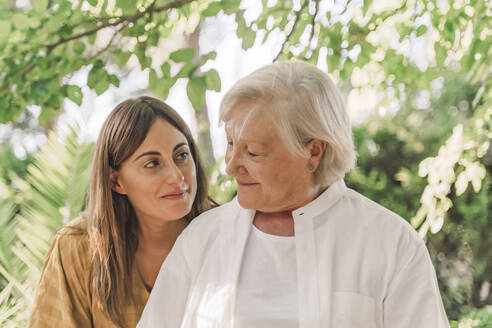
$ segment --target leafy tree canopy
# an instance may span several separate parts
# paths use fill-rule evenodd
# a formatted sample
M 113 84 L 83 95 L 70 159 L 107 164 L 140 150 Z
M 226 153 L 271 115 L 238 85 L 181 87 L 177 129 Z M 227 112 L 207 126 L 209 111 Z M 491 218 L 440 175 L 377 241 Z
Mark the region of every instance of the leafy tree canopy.
M 131 57 L 138 59 L 141 69 L 149 69 L 149 88 L 158 97 L 167 98 L 170 89 L 178 79 L 187 79 L 187 95 L 196 110 L 205 104 L 205 90 L 221 90 L 220 77 L 216 70 L 203 71 L 199 68 L 206 62 L 215 59 L 216 52 L 201 54 L 200 60 L 195 60 L 195 49 L 187 48 L 174 51 L 161 63 L 156 62 L 153 55 L 159 40 L 167 39 L 180 28 L 190 33 L 208 16 L 234 15 L 237 35 L 242 41 L 242 48 L 249 49 L 260 36 L 264 42 L 273 35 L 282 35 L 283 43 L 276 59 L 284 60 L 295 58 L 326 66 L 328 71 L 351 88 L 376 87 L 384 96 L 382 102 L 404 98 L 411 89 L 429 89 L 433 82 L 447 71 L 463 72 L 469 83 L 478 86 L 471 105 L 472 118 L 456 126 L 451 136 L 434 157 L 430 157 L 421 163 L 419 174 L 429 180 L 422 198 L 422 205 L 413 222 L 424 233 L 428 230 L 438 232 L 452 203 L 448 197 L 453 185 L 459 194 L 464 192 L 469 184 L 478 192 L 486 175 L 481 161 L 489 149 L 492 110 L 491 71 L 492 6 L 490 1 L 472 0 L 432 0 L 358 1 L 298 0 L 261 1 L 261 13 L 251 21 L 246 21 L 244 5 L 240 0 L 213 1 L 209 0 L 140 0 L 34 1 L 31 9 L 19 9 L 4 0 L 0 3 L 0 48 L 0 122 L 15 121 L 29 104 L 41 106 L 40 124 L 47 123 L 59 113 L 63 99 L 67 98 L 79 105 L 83 99 L 80 86 L 68 84 L 70 75 L 84 67 L 90 68 L 87 85 L 100 95 L 111 85 L 119 86 L 119 79 L 110 68 L 112 63 L 123 69 Z M 104 33 L 112 35 L 103 47 L 93 46 Z M 179 71 L 171 71 L 173 64 L 179 64 Z

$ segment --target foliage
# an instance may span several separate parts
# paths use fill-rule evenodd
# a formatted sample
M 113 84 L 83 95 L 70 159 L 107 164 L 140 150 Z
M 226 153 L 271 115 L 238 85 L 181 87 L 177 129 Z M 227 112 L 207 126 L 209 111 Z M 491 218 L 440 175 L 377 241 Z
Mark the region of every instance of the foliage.
M 450 321 L 450 328 L 487 328 L 492 326 L 492 305 L 484 308 L 474 310 L 469 313 L 465 315 L 457 321 Z
M 236 196 L 237 190 L 237 184 L 234 178 L 230 177 L 221 173 L 221 167 L 225 165 L 224 158 L 220 158 L 212 170 L 209 181 L 209 196 L 217 203 L 221 205 L 232 200 Z
M 373 88 L 379 92 L 378 106 L 388 108 L 391 103 L 420 98 L 422 90 L 434 94 L 436 81 L 442 82 L 449 91 L 446 97 L 434 97 L 432 107 L 424 109 L 412 108 L 407 104 L 393 117 L 377 118 L 354 130 L 359 156 L 359 167 L 348 176 L 348 183 L 369 197 L 405 217 L 427 237 L 450 319 L 455 319 L 468 310 L 468 305 L 481 306 L 490 302 L 490 295 L 484 301 L 479 298 L 479 290 L 491 275 L 491 264 L 487 260 L 491 205 L 490 193 L 491 159 L 492 81 L 491 74 L 492 2 L 479 0 L 453 1 L 421 0 L 393 1 L 347 1 L 330 6 L 327 0 L 275 1 L 262 0 L 262 9 L 257 17 L 248 22 L 240 0 L 147 0 L 131 1 L 123 0 L 51 1 L 41 0 L 24 9 L 18 8 L 9 1 L 0 1 L 0 122 L 19 121 L 29 105 L 41 106 L 39 124 L 47 124 L 60 113 L 63 99 L 67 98 L 80 106 L 82 99 L 81 85 L 70 85 L 70 76 L 82 68 L 90 69 L 86 85 L 100 95 L 112 85 L 119 86 L 118 71 L 127 69 L 130 62 L 136 62 L 149 72 L 149 89 L 158 97 L 166 99 L 170 89 L 179 79 L 187 80 L 187 94 L 196 111 L 204 104 L 206 90 L 221 90 L 220 75 L 214 70 L 202 71 L 201 66 L 217 57 L 215 52 L 204 54 L 197 60 L 195 48 L 171 49 L 160 63 L 155 55 L 160 41 L 170 39 L 177 33 L 191 34 L 208 16 L 235 15 L 236 31 L 244 49 L 279 35 L 283 41 L 276 59 L 287 60 L 295 58 L 324 66 L 347 91 Z M 43 257 L 55 229 L 82 208 L 91 145 L 80 144 L 72 133 L 61 144 L 53 134 L 25 173 L 2 168 L 0 191 L 0 325 L 24 326 Z M 229 200 L 236 192 L 232 180 L 220 174 L 217 165 L 212 176 L 211 195 L 220 203 Z M 2 163 L 9 161 L 12 154 L 0 148 Z M 472 276 L 459 276 L 463 266 Z M 457 276 L 460 284 L 452 285 Z M 466 110 L 459 104 L 464 101 Z
M 43 260 L 48 250 L 55 231 L 70 218 L 75 217 L 83 207 L 85 192 L 88 181 L 89 163 L 92 151 L 92 144 L 80 143 L 76 131 L 72 132 L 64 138 L 54 133 L 49 136 L 47 143 L 38 151 L 32 163 L 28 165 L 24 179 L 16 178 L 12 183 L 12 188 L 9 193 L 1 194 L 8 197 L 0 201 L 0 287 L 1 291 L 0 296 L 0 325 L 7 327 L 16 327 L 25 326 L 31 307 Z
M 491 71 L 491 2 L 477 0 L 463 1 L 405 0 L 387 3 L 383 1 L 352 1 L 330 6 L 328 1 L 304 0 L 297 3 L 287 0 L 273 2 L 262 0 L 262 11 L 251 21 L 246 21 L 241 0 L 187 0 L 165 1 L 161 0 L 117 1 L 97 0 L 73 2 L 65 0 L 35 2 L 31 10 L 14 8 L 0 11 L 1 46 L 3 50 L 0 56 L 0 123 L 16 120 L 29 104 L 41 105 L 40 124 L 48 122 L 58 114 L 63 99 L 68 98 L 80 105 L 82 98 L 80 86 L 67 84 L 67 76 L 84 67 L 90 67 L 87 85 L 99 95 L 112 85 L 119 86 L 114 64 L 122 70 L 131 58 L 149 71 L 149 88 L 158 97 L 167 98 L 170 88 L 179 79 L 187 79 L 187 94 L 195 109 L 199 110 L 205 102 L 205 90 L 221 90 L 220 77 L 215 70 L 201 71 L 202 64 L 217 57 L 215 51 L 204 55 L 196 61 L 194 48 L 173 50 L 162 63 L 153 58 L 159 41 L 170 38 L 178 32 L 192 33 L 208 16 L 235 15 L 236 31 L 244 49 L 249 49 L 260 35 L 264 37 L 257 42 L 265 42 L 269 37 L 281 35 L 284 40 L 277 57 L 282 60 L 295 58 L 318 64 L 323 63 L 334 76 L 347 82 L 350 88 L 363 89 L 369 86 L 387 94 L 382 103 L 402 98 L 407 88 L 430 89 L 431 82 L 448 71 L 461 72 L 468 82 L 479 85 L 472 103 L 473 118 L 466 125 L 458 124 L 453 133 L 436 154 L 432 154 L 420 164 L 419 175 L 427 177 L 428 185 L 425 189 L 421 206 L 415 217 L 422 233 L 439 231 L 451 204 L 448 194 L 453 186 L 462 194 L 470 183 L 477 192 L 485 175 L 481 160 L 490 145 L 492 108 Z M 422 43 L 421 56 L 411 54 L 419 49 Z
M 414 218 L 420 207 L 420 196 L 426 187 L 426 181 L 419 176 L 419 163 L 425 158 L 436 152 L 444 140 L 448 138 L 457 122 L 466 122 L 473 119 L 473 112 L 468 104 L 473 100 L 477 86 L 470 85 L 459 75 L 447 75 L 448 82 L 444 84 L 441 91 L 434 93 L 428 108 L 418 109 L 412 107 L 411 97 L 395 115 L 377 116 L 354 129 L 354 137 L 359 158 L 357 168 L 349 173 L 346 180 L 348 185 L 407 219 L 416 227 L 420 224 Z M 485 299 L 480 298 L 481 291 L 489 282 L 492 272 L 489 253 L 490 246 L 489 237 L 492 226 L 489 213 L 492 209 L 491 189 L 492 163 L 492 153 L 489 149 L 483 160 L 486 174 L 482 187 L 478 192 L 469 189 L 459 195 L 457 189 L 452 189 L 449 196 L 453 204 L 446 217 L 446 223 L 439 234 L 424 234 L 436 269 L 444 303 L 450 319 L 456 319 L 473 307 L 480 307 L 491 303 L 491 293 L 486 294 Z M 450 108 L 449 104 L 461 104 L 461 108 Z

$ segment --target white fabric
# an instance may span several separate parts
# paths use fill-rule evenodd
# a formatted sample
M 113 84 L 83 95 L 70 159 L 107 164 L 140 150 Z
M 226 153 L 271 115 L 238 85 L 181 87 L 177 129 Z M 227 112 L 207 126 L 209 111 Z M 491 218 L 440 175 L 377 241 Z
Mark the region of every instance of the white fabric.
M 433 266 L 424 243 L 409 224 L 400 217 L 350 189 L 340 179 L 312 202 L 294 212 L 299 314 L 299 328 L 329 327 L 334 328 L 428 328 L 449 327 L 442 303 Z M 140 321 L 137 327 L 194 327 L 235 327 L 234 319 L 239 275 L 245 247 L 251 229 L 254 211 L 241 208 L 236 199 L 229 203 L 204 213 L 194 220 L 179 237 L 172 251 L 164 262 Z
M 235 326 L 239 328 L 270 328 L 274 327 L 291 328 L 298 328 L 297 271 L 295 245 L 295 237 L 283 237 L 266 234 L 253 225 L 244 253 L 239 278 L 235 317 Z

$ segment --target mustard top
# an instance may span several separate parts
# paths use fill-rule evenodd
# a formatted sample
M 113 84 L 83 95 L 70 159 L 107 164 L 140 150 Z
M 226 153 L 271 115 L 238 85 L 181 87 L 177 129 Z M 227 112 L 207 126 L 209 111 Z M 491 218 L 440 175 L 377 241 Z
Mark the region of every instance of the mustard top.
M 102 312 L 92 300 L 90 284 L 91 262 L 91 255 L 86 221 L 80 217 L 75 219 L 58 231 L 51 247 L 46 257 L 28 327 L 33 328 L 49 327 L 80 328 L 88 327 L 103 328 L 117 327 L 111 321 L 106 313 Z M 133 294 L 133 303 L 130 298 L 122 304 L 125 327 L 135 327 L 140 317 L 149 296 L 148 292 L 138 271 L 135 263 L 132 270 Z

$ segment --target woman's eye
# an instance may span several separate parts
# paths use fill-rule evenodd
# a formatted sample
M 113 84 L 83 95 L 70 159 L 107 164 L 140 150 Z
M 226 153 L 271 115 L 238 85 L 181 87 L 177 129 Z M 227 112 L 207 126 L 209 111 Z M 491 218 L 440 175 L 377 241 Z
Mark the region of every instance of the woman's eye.
M 248 150 L 248 155 L 252 157 L 256 157 L 259 155 L 254 153 L 253 153 L 249 151 Z
M 178 153 L 176 157 L 179 162 L 184 162 L 189 158 L 190 154 L 189 152 L 180 152 L 182 153 Z
M 233 146 L 233 142 L 231 141 L 227 141 L 227 147 L 232 147 Z
M 154 168 L 158 166 L 160 164 L 158 160 L 154 159 L 152 160 L 148 160 L 150 161 L 145 162 L 144 167 L 147 168 Z

